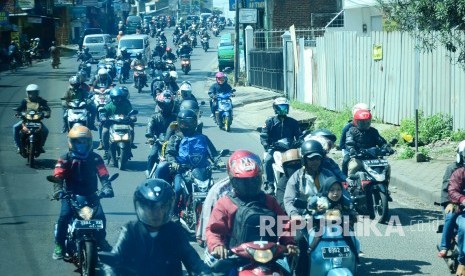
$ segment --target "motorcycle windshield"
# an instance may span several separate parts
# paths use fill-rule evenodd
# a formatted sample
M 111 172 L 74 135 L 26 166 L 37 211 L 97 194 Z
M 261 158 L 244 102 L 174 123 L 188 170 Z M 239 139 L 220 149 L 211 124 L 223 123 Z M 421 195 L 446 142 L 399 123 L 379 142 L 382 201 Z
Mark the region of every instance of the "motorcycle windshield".
M 99 199 L 97 195 L 96 194 L 92 194 L 87 196 L 79 195 L 74 195 L 73 199 L 79 209 L 83 208 L 84 206 L 88 206 L 92 208 L 97 207 L 99 204 Z
M 206 181 L 210 179 L 211 177 L 211 170 L 207 167 L 205 168 L 195 168 L 192 172 L 192 176 L 196 179 L 200 180 L 201 181 Z

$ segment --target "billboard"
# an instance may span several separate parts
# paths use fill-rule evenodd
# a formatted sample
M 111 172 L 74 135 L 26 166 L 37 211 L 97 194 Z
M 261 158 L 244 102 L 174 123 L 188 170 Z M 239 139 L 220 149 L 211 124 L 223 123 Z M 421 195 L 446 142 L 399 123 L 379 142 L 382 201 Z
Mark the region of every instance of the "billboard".
M 264 9 L 265 7 L 265 0 L 245 0 L 245 7 L 241 7 L 243 8 L 247 8 Z M 236 0 L 229 0 L 229 9 L 230 11 L 234 11 L 236 6 Z

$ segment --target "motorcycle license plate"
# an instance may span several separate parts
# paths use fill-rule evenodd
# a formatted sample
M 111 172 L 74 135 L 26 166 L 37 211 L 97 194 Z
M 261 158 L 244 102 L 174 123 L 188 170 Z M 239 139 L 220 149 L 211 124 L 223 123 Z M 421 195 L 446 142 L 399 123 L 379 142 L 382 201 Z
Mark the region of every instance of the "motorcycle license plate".
M 374 159 L 372 160 L 365 160 L 363 161 L 366 165 L 371 166 L 386 166 L 388 165 L 388 161 L 384 159 Z
M 26 127 L 29 129 L 36 128 L 40 127 L 42 125 L 39 123 L 26 123 Z
M 196 197 L 200 197 L 204 198 L 206 197 L 208 192 L 193 192 L 193 196 Z
M 127 125 L 119 125 L 115 124 L 114 126 L 113 124 L 113 128 L 115 131 L 122 130 L 128 130 L 129 128 L 129 126 Z
M 351 251 L 349 247 L 347 246 L 340 246 L 336 247 L 323 247 L 322 250 L 322 255 L 324 259 L 338 258 L 345 258 L 350 256 L 351 255 Z
M 75 114 L 78 114 L 86 112 L 85 111 L 85 109 L 73 109 L 73 111 L 71 111 Z
M 103 221 L 101 220 L 75 220 L 74 223 L 74 228 L 77 229 L 103 229 Z

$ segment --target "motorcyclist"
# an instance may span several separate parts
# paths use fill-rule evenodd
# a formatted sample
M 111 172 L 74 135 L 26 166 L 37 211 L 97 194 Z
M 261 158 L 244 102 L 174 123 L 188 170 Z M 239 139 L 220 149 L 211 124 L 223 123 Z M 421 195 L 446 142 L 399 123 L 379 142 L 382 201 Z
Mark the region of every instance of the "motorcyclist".
M 261 190 L 262 180 L 262 165 L 258 156 L 251 152 L 246 150 L 236 150 L 230 157 L 227 163 L 227 171 L 233 192 L 221 197 L 214 206 L 206 229 L 207 260 L 224 259 L 228 257 L 228 250 L 245 242 L 252 242 L 246 236 L 244 241 L 237 235 L 237 229 L 240 229 L 246 225 L 239 225 L 235 219 L 238 208 L 239 208 L 233 200 L 244 202 L 241 204 L 249 204 L 255 201 L 261 203 L 278 216 L 285 216 L 285 213 L 276 200 L 276 199 L 269 195 L 265 195 Z M 297 250 L 293 237 L 288 235 L 280 238 L 276 236 L 270 237 L 263 237 L 260 235 L 263 239 L 278 242 L 287 247 L 287 250 L 290 255 L 297 255 Z M 247 234 L 251 234 L 252 230 L 248 230 Z M 259 236 L 256 232 L 254 236 Z M 220 273 L 224 271 L 214 271 Z M 259 229 L 257 226 L 257 233 Z
M 214 159 L 218 156 L 218 152 L 211 146 L 213 145 L 208 137 L 197 132 L 198 120 L 196 114 L 193 110 L 181 110 L 177 115 L 177 125 L 181 134 L 179 135 L 172 135 L 168 138 L 169 134 L 165 139 L 169 139 L 166 147 L 165 156 L 166 162 L 159 164 L 155 175 L 168 181 L 171 180 L 171 174 L 175 174 L 173 183 L 176 195 L 176 202 L 179 202 L 184 188 L 182 186 L 182 167 L 199 168 L 205 168 L 210 164 L 209 159 Z M 178 215 L 180 210 L 177 206 L 175 214 Z M 188 191 L 191 192 L 192 187 L 187 187 Z
M 172 50 L 169 46 L 168 48 L 167 46 L 166 51 L 163 55 L 162 58 L 165 62 L 167 60 L 171 60 L 173 61 L 177 60 L 176 55 L 175 56 L 172 52 Z
M 163 31 L 162 31 L 159 36 L 159 39 L 162 41 L 167 42 L 167 39 Z
M 125 95 L 126 93 L 122 87 L 118 87 L 111 89 L 110 94 L 111 102 L 107 104 L 101 112 L 100 117 L 101 115 L 103 125 L 102 134 L 102 140 L 104 152 L 104 159 L 108 159 L 109 141 L 109 129 L 111 125 L 107 122 L 103 122 L 108 118 L 116 114 L 128 115 L 133 109 L 131 103 L 126 99 Z M 133 140 L 131 142 L 131 146 L 134 150 L 137 146 L 133 144 L 134 136 L 134 128 L 133 123 L 129 124 L 130 128 L 131 136 Z M 136 119 L 134 115 L 134 117 L 129 119 L 134 123 Z
M 181 46 L 177 51 L 178 58 L 179 57 L 183 55 L 187 55 L 190 56 L 192 52 L 193 51 L 191 47 L 188 43 L 189 42 L 183 42 Z
M 210 98 L 210 105 L 211 113 L 210 117 L 214 118 L 216 122 L 216 118 L 215 114 L 217 107 L 217 101 L 216 97 L 218 93 L 229 93 L 232 91 L 232 87 L 227 83 L 226 75 L 222 72 L 217 72 L 215 76 L 216 82 L 210 86 L 208 93 L 208 94 Z
M 322 167 L 321 164 L 326 152 L 323 147 L 318 141 L 313 140 L 309 140 L 303 142 L 300 148 L 300 155 L 302 168 L 293 173 L 288 182 L 284 194 L 284 199 L 283 201 L 286 212 L 294 221 L 304 221 L 302 215 L 305 210 L 299 209 L 294 206 L 294 200 L 299 199 L 306 202 L 320 192 L 322 184 L 330 178 L 335 176 L 332 172 Z M 296 273 L 298 275 L 308 275 L 309 267 L 307 250 L 309 245 L 299 230 L 296 234 L 296 240 L 300 249 L 299 259 L 297 264 Z
M 282 208 L 284 209 L 284 195 L 287 183 L 292 174 L 302 167 L 301 161 L 300 154 L 298 149 L 290 149 L 283 153 L 281 161 L 282 162 L 283 174 L 279 180 L 277 184 L 275 197 Z
M 192 91 L 192 86 L 190 82 L 188 81 L 183 81 L 180 86 L 179 91 L 178 97 L 180 101 L 181 102 L 185 100 L 193 100 L 197 102 L 197 100 Z
M 197 127 L 196 132 L 201 134 L 203 129 L 203 122 L 200 120 L 201 114 L 200 108 L 198 102 L 195 100 L 189 99 L 187 99 L 182 101 L 179 107 L 179 111 L 185 110 L 188 109 L 193 110 L 196 114 L 198 119 L 198 123 Z
M 105 54 L 105 58 L 112 58 L 112 59 L 116 58 L 116 49 L 111 45 L 105 44 L 104 46 Z
M 97 131 L 97 129 L 94 124 L 97 111 L 95 106 L 90 98 L 89 92 L 81 87 L 81 84 L 77 76 L 72 76 L 69 80 L 69 86 L 62 99 L 62 104 L 64 113 L 63 114 L 63 126 L 62 133 L 66 133 L 68 130 L 68 120 L 67 115 L 68 103 L 72 101 L 77 99 L 80 101 L 86 102 L 86 109 L 90 112 L 90 117 L 88 122 L 89 124 L 89 129 Z
M 107 89 L 111 87 L 112 85 L 112 79 L 107 70 L 108 69 L 102 68 L 100 70 L 99 68 L 97 75 L 93 81 L 91 87 L 92 85 L 92 89 L 97 88 L 103 88 Z
M 175 95 L 179 88 L 178 84 L 176 82 L 178 75 L 176 71 L 170 71 L 169 74 L 166 75 L 164 79 L 165 87 L 167 89 L 168 89 Z
M 26 98 L 22 100 L 19 106 L 15 109 L 17 116 L 23 112 L 28 112 L 32 110 L 44 113 L 44 118 L 50 118 L 51 112 L 50 108 L 46 100 L 39 96 L 40 89 L 38 85 L 34 84 L 29 84 L 26 88 Z M 20 121 L 13 125 L 13 130 L 14 142 L 17 149 L 17 153 L 20 153 L 20 129 L 21 131 L 23 121 Z M 49 131 L 47 127 L 41 122 L 42 126 L 41 131 L 41 141 L 40 148 L 37 150 L 42 153 L 45 153 L 44 147 Z
M 164 136 L 169 126 L 172 122 L 176 121 L 176 113 L 173 113 L 174 103 L 174 97 L 169 90 L 166 90 L 156 96 L 156 102 L 155 113 L 151 117 L 148 122 L 145 137 L 149 139 L 155 140 L 160 139 L 160 142 L 164 143 Z M 159 162 L 160 160 L 161 149 L 158 143 L 153 143 L 151 150 L 148 156 L 147 167 L 146 175 L 148 176 L 155 162 Z
M 77 61 L 83 60 L 81 61 L 85 62 L 90 62 L 91 59 L 92 61 L 92 56 L 89 52 L 89 48 L 84 48 L 83 52 L 80 52 L 78 56 Z
M 60 183 L 55 183 L 54 188 L 53 197 L 58 200 L 63 193 L 69 193 L 87 196 L 98 192 L 98 183 L 97 176 L 100 181 L 102 188 L 100 192 L 100 196 L 110 198 L 115 196 L 109 178 L 109 174 L 104 162 L 100 156 L 92 151 L 92 132 L 85 126 L 76 125 L 69 131 L 68 138 L 68 142 L 69 152 L 61 156 L 58 160 L 54 170 L 54 176 L 60 180 Z M 63 250 L 66 237 L 67 226 L 73 216 L 73 212 L 69 200 L 61 199 L 61 210 L 57 225 L 55 239 L 55 248 L 52 256 L 54 260 L 63 258 Z M 94 219 L 101 219 L 103 222 L 103 230 L 98 232 L 98 246 L 100 250 L 107 251 L 111 250 L 111 247 L 106 240 L 106 219 L 101 205 L 96 214 L 92 214 Z
M 37 37 L 37 38 L 34 39 L 34 42 L 32 46 L 31 51 L 35 53 L 38 57 L 39 55 L 39 50 L 42 49 L 42 45 L 40 40 L 41 39 Z
M 441 242 L 439 248 L 438 257 L 443 258 L 447 258 L 447 252 L 451 247 L 451 241 L 454 237 L 455 230 L 456 226 L 456 222 L 457 218 L 460 213 L 457 210 L 457 206 L 452 203 L 449 198 L 448 189 L 450 182 L 451 176 L 455 170 L 464 166 L 465 158 L 464 160 L 465 152 L 465 139 L 458 144 L 456 160 L 452 164 L 448 165 L 444 174 L 441 192 L 441 199 L 440 203 L 444 208 L 444 224 L 442 234 Z
M 353 120 L 350 120 L 343 128 L 341 132 L 341 137 L 339 145 L 340 150 L 341 149 L 343 157 L 342 166 L 342 171 L 346 176 L 348 172 L 348 164 L 350 160 L 350 156 L 349 153 L 346 148 L 346 136 L 348 131 L 353 125 Z M 359 103 L 355 105 L 354 105 L 352 109 L 352 118 L 355 114 L 355 112 L 361 109 L 365 110 L 369 110 L 369 108 L 367 104 L 363 103 Z
M 134 67 L 140 65 L 140 66 L 144 66 L 145 68 L 146 64 L 142 57 L 142 53 L 138 53 L 137 52 L 136 57 L 131 63 L 131 69 L 134 69 Z
M 272 165 L 274 161 L 273 155 L 274 151 L 273 146 L 279 139 L 287 138 L 291 144 L 300 137 L 301 133 L 298 121 L 292 118 L 287 116 L 289 112 L 289 101 L 283 97 L 279 97 L 274 100 L 273 105 L 273 109 L 276 115 L 267 119 L 260 135 L 260 140 L 267 154 L 264 161 L 264 167 L 266 176 L 265 187 L 272 192 L 274 189 L 274 178 Z
M 126 47 L 122 47 L 119 54 L 116 59 L 118 60 L 122 60 L 123 62 L 122 74 L 126 79 L 129 78 L 129 73 L 131 61 L 131 54 L 129 53 L 128 52 Z
M 51 46 L 49 49 L 50 54 L 52 58 L 52 62 L 53 60 L 57 60 L 58 64 L 60 63 L 60 52 L 59 48 L 55 46 L 55 41 L 52 41 Z
M 143 181 L 135 190 L 133 198 L 134 206 L 138 221 L 131 221 L 123 226 L 118 240 L 113 248 L 112 252 L 117 260 L 119 267 L 103 267 L 107 275 L 183 275 L 182 264 L 186 267 L 187 271 L 196 275 L 210 275 L 209 269 L 189 242 L 189 239 L 181 225 L 171 221 L 175 200 L 174 191 L 170 184 L 160 179 L 149 179 Z
M 8 55 L 11 63 L 14 60 L 12 59 L 16 59 L 16 61 L 19 61 L 19 48 L 15 41 L 11 41 L 11 42 L 8 48 Z

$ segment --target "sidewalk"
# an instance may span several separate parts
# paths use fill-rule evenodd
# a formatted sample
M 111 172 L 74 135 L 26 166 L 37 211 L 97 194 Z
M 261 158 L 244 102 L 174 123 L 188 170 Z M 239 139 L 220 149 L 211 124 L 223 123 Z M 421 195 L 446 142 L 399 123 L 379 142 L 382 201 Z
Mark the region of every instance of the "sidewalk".
M 414 159 L 402 160 L 397 160 L 393 157 L 389 157 L 389 161 L 391 165 L 391 177 L 390 188 L 395 201 L 395 191 L 398 189 L 416 197 L 425 203 L 432 206 L 434 201 L 439 201 L 443 175 L 447 166 L 455 160 L 455 155 L 449 157 L 440 159 L 435 159 L 428 162 L 417 163 Z M 234 115 L 235 120 L 253 129 L 263 125 L 267 117 L 274 115 L 272 108 L 272 102 L 275 97 L 283 95 L 267 90 L 249 86 L 245 87 L 236 87 L 236 96 L 233 100 L 235 110 Z M 313 118 L 309 113 L 291 108 L 289 115 L 298 120 L 303 120 Z M 341 152 L 334 152 L 334 156 L 338 157 Z

